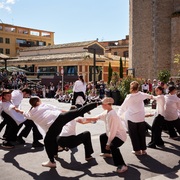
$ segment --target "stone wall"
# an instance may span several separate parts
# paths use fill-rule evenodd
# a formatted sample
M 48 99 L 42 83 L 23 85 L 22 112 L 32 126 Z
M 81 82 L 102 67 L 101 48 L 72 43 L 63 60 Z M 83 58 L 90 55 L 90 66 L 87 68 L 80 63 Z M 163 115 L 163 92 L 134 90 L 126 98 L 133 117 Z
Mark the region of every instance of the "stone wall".
M 151 79 L 156 78 L 160 70 L 167 69 L 172 71 L 173 66 L 172 65 L 173 60 L 172 57 L 172 51 L 171 47 L 177 51 L 179 51 L 179 34 L 177 33 L 179 26 L 179 19 L 175 18 L 171 19 L 171 16 L 175 8 L 180 5 L 180 1 L 178 0 L 130 0 L 130 23 L 129 46 L 129 57 L 130 61 L 129 63 L 131 67 L 135 69 L 135 73 L 136 77 L 149 78 Z

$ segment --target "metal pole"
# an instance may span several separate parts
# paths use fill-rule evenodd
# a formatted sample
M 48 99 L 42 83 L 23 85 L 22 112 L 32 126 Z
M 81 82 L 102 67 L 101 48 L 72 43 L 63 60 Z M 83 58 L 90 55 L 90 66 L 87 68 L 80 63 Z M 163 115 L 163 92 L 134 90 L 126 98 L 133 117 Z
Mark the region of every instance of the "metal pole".
M 64 81 L 64 75 L 62 73 L 62 95 L 63 93 L 64 89 L 63 91 Z
M 7 70 L 7 59 L 4 59 L 5 65 L 5 70 Z
M 96 80 L 96 49 L 93 49 L 93 63 L 94 77 L 93 78 L 94 88 L 95 90 Z

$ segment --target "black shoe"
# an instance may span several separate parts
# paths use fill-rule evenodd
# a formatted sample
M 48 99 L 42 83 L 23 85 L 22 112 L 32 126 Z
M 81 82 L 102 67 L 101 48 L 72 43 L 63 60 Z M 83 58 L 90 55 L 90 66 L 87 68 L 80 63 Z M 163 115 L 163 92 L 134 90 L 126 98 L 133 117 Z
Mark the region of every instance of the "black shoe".
M 147 147 L 156 149 L 156 145 L 153 143 L 149 143 Z
M 43 144 L 38 141 L 37 142 L 33 142 L 32 145 L 32 147 L 36 148 L 37 147 L 44 147 L 44 144 Z
M 9 149 L 11 149 L 15 147 L 13 144 L 7 141 L 4 141 L 1 146 L 4 148 Z
M 161 143 L 155 144 L 160 147 L 164 147 L 164 142 Z
M 17 137 L 17 143 L 20 144 L 25 144 L 25 140 L 21 137 Z

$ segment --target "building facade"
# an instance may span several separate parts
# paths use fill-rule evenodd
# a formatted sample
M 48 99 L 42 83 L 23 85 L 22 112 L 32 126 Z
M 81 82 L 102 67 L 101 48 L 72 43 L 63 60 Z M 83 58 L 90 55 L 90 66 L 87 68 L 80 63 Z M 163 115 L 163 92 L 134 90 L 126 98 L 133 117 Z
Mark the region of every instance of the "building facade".
M 0 53 L 5 54 L 11 57 L 15 57 L 19 56 L 19 52 L 25 48 L 29 47 L 38 46 L 44 46 L 53 45 L 54 43 L 54 32 L 47 31 L 29 28 L 18 26 L 16 26 L 8 24 L 0 23 Z
M 174 64 L 174 58 L 176 54 L 180 54 L 180 1 L 178 0 L 129 0 L 130 6 L 130 14 L 129 49 L 129 67 L 134 69 L 136 77 L 145 78 L 157 78 L 159 71 L 165 69 L 170 71 L 172 76 L 177 75 L 178 71 L 178 66 Z
M 95 56 L 96 60 L 96 64 L 95 77 L 96 81 L 103 80 L 107 83 L 108 77 L 108 67 L 110 62 L 114 72 L 119 72 L 120 61 L 120 56 L 114 55 L 109 52 L 109 46 L 104 46 L 97 41 L 86 41 L 84 42 L 80 42 L 64 44 L 54 45 L 48 46 L 30 47 L 25 49 L 21 51 L 18 59 L 8 60 L 7 66 L 16 66 L 20 68 L 24 68 L 29 71 L 31 74 L 36 76 L 38 72 L 40 77 L 41 78 L 55 76 L 61 76 L 63 71 L 63 75 L 67 80 L 65 81 L 74 81 L 72 77 L 77 77 L 78 74 L 82 74 L 86 82 L 93 81 L 94 73 L 94 54 L 88 51 L 87 49 L 96 49 L 96 53 Z M 124 73 L 124 77 L 126 74 L 126 70 L 128 67 L 128 58 L 122 57 L 124 64 L 123 63 Z M 101 56 L 98 52 L 98 50 L 101 50 Z M 3 66 L 3 60 L 0 65 Z

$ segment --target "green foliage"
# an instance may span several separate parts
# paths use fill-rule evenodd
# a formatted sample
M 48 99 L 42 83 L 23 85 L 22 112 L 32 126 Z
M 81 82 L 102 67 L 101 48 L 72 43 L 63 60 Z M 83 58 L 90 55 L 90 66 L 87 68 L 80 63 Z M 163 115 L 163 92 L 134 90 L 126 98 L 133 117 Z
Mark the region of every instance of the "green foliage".
M 123 78 L 123 62 L 121 56 L 120 59 L 120 65 L 119 72 L 120 78 Z
M 113 72 L 112 74 L 111 83 L 110 81 L 110 86 L 109 86 L 111 91 L 115 91 L 118 90 L 120 84 L 119 79 L 119 74 L 117 72 Z
M 169 71 L 167 70 L 161 70 L 158 75 L 158 79 L 162 82 L 167 83 L 169 80 L 170 76 L 171 76 Z
M 108 83 L 109 85 L 112 77 L 112 70 L 113 72 L 110 61 L 109 63 L 108 70 Z
M 176 54 L 174 57 L 174 62 L 177 66 L 177 69 L 180 69 L 180 58 L 180 54 Z M 178 76 L 180 76 L 180 70 L 178 72 Z
M 174 57 L 174 63 L 180 64 L 180 54 L 176 54 Z
M 130 76 L 126 76 L 128 77 L 123 78 L 120 83 L 119 89 L 121 97 L 121 103 L 122 103 L 127 95 L 128 94 L 130 93 L 130 83 L 133 81 L 137 81 L 141 87 L 142 80 L 141 82 L 141 79 L 134 78 Z

